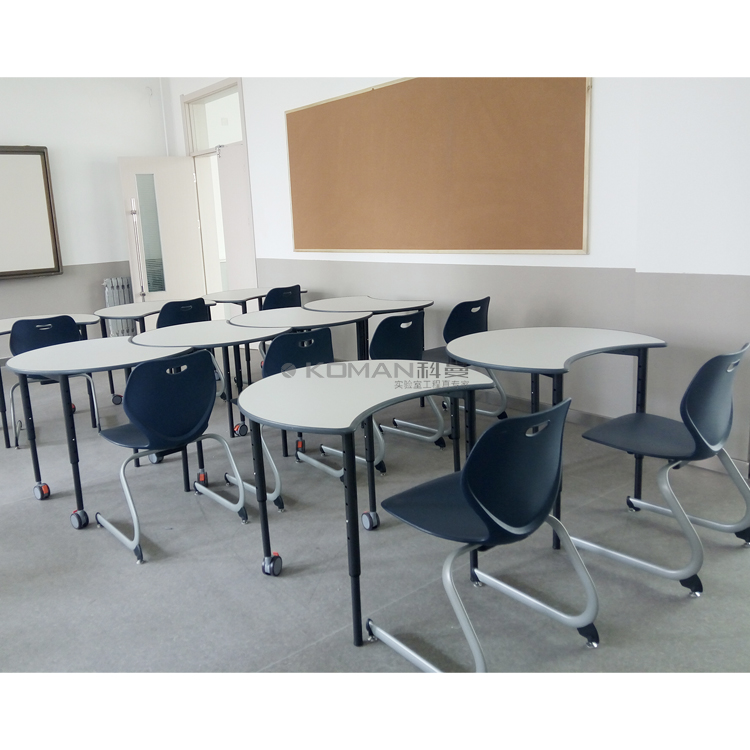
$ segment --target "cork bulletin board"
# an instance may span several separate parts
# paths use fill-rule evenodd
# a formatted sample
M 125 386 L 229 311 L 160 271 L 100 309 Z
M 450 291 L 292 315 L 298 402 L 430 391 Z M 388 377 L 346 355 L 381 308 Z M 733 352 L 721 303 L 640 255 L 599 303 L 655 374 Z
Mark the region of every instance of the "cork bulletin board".
M 588 146 L 590 83 L 589 78 L 420 78 L 401 81 L 286 113 L 295 251 L 551 253 L 587 253 Z

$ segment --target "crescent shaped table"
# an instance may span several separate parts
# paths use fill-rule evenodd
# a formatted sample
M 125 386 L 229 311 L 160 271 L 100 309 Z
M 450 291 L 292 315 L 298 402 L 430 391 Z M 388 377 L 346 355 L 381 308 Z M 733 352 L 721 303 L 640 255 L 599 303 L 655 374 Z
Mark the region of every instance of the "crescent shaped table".
M 434 304 L 433 300 L 392 300 L 373 298 L 366 295 L 331 298 L 317 300 L 306 304 L 302 307 L 308 310 L 327 312 L 369 312 L 373 315 L 400 313 L 421 310 Z M 357 337 L 358 359 L 369 359 L 369 321 L 365 319 L 357 323 Z
M 314 432 L 341 435 L 344 467 L 344 487 L 349 571 L 351 590 L 354 646 L 362 645 L 360 582 L 361 563 L 360 558 L 354 434 L 362 422 L 366 422 L 366 434 L 372 435 L 374 413 L 391 405 L 424 395 L 449 394 L 453 403 L 452 412 L 454 443 L 458 444 L 458 397 L 465 398 L 467 425 L 467 454 L 475 440 L 475 390 L 495 387 L 489 377 L 465 368 L 462 372 L 445 364 L 404 360 L 354 361 L 338 362 L 279 373 L 254 383 L 241 393 L 238 400 L 239 407 L 249 420 L 252 438 L 256 496 L 260 508 L 264 556 L 263 571 L 277 576 L 281 568 L 275 566 L 267 520 L 265 471 L 260 439 L 260 425 L 267 425 L 290 431 Z M 372 441 L 368 440 L 366 446 L 368 484 L 372 501 L 374 497 L 374 453 Z
M 636 399 L 636 412 L 644 412 L 646 405 L 648 353 L 649 348 L 666 347 L 666 341 L 636 333 L 605 329 L 566 327 L 533 327 L 495 330 L 473 334 L 455 339 L 447 345 L 447 352 L 456 361 L 493 370 L 527 372 L 531 374 L 531 411 L 539 410 L 539 375 L 552 377 L 552 394 L 553 406 L 563 401 L 563 376 L 575 360 L 601 353 L 630 355 L 637 358 Z M 635 496 L 639 498 L 642 478 L 642 458 L 635 457 Z M 560 496 L 558 496 L 553 515 L 560 517 Z M 554 536 L 555 547 L 559 547 L 559 540 Z
M 33 417 L 28 388 L 27 375 L 42 375 L 59 381 L 70 461 L 76 497 L 76 511 L 70 516 L 74 528 L 84 528 L 88 523 L 88 517 L 84 509 L 79 468 L 79 461 L 69 382 L 70 375 L 131 368 L 143 362 L 190 352 L 190 347 L 149 347 L 137 346 L 126 337 L 112 337 L 86 340 L 56 345 L 26 352 L 10 359 L 7 366 L 18 375 L 36 485 L 33 491 L 39 500 L 49 496 L 49 488 L 42 482 L 37 451 Z
M 99 316 L 95 314 L 79 313 L 57 313 L 53 314 L 35 315 L 22 316 L 0 320 L 0 335 L 10 335 L 13 325 L 17 320 L 40 319 L 62 315 L 70 315 L 78 325 L 81 336 L 84 340 L 88 338 L 86 327 L 94 324 L 100 321 Z M 6 412 L 6 403 L 1 373 L 0 374 L 0 416 L 6 448 L 10 448 L 10 443 Z M 89 398 L 93 421 L 93 395 L 89 387 Z

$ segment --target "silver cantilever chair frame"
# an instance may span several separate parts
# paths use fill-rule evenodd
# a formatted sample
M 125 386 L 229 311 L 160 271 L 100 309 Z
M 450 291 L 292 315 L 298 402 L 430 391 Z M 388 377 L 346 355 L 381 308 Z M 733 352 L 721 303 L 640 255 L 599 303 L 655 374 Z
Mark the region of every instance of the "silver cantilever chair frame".
M 657 485 L 667 507 L 645 502 L 639 498 L 628 497 L 627 504 L 633 511 L 642 509 L 675 518 L 688 544 L 690 559 L 681 568 L 670 568 L 579 538 L 572 538 L 578 549 L 590 551 L 647 572 L 678 581 L 690 591 L 690 597 L 699 597 L 704 589 L 698 574 L 704 559 L 703 546 L 693 524 L 728 533 L 734 533 L 748 545 L 750 541 L 750 488 L 723 446 L 732 429 L 732 388 L 736 369 L 750 345 L 746 344 L 739 352 L 713 357 L 699 369 L 684 394 L 680 408 L 682 423 L 646 414 L 625 415 L 583 434 L 585 438 L 639 455 L 644 432 L 667 429 L 672 437 L 664 448 L 654 447 L 653 452 L 642 454 L 664 458 L 668 461 L 658 472 Z M 688 514 L 684 511 L 669 482 L 669 471 L 688 465 L 692 461 L 714 456 L 718 456 L 745 503 L 745 511 L 742 519 L 734 523 L 721 523 Z M 675 455 L 675 435 L 689 446 L 684 455 Z M 618 424 L 627 427 L 626 439 L 617 434 Z M 615 432 L 611 432 L 610 425 L 614 425 Z
M 119 473 L 120 481 L 131 517 L 133 532 L 132 537 L 129 537 L 97 511 L 95 518 L 97 525 L 109 531 L 114 537 L 135 554 L 137 563 L 142 564 L 144 560 L 140 542 L 140 523 L 126 475 L 126 468 L 130 463 L 153 455 L 164 454 L 164 447 L 133 452 L 122 464 Z M 238 487 L 238 497 L 236 501 L 228 500 L 207 487 L 202 481 L 195 481 L 192 486 L 196 494 L 205 495 L 219 504 L 238 513 L 243 524 L 249 523 L 245 507 L 245 491 L 249 486 L 242 479 L 228 443 L 222 436 L 214 433 L 202 433 L 194 442 L 200 446 L 204 440 L 215 440 L 222 446 L 230 466 L 231 474 L 225 474 L 226 484 L 233 484 Z M 213 355 L 205 349 L 213 362 L 215 373 L 219 373 L 222 392 L 225 388 L 225 379 Z M 204 474 L 202 466 L 198 476 Z
M 448 555 L 442 567 L 443 586 L 472 653 L 477 673 L 487 671 L 485 656 L 476 633 L 454 583 L 453 572 L 454 562 L 461 556 L 485 548 L 521 541 L 538 529 L 545 521 L 556 532 L 584 589 L 587 602 L 577 615 L 565 612 L 472 566 L 477 581 L 567 626 L 576 628 L 587 640 L 587 647 L 596 648 L 600 639 L 593 623 L 598 611 L 598 596 L 592 580 L 566 529 L 560 521 L 549 514 L 560 486 L 562 433 L 570 399 L 549 410 L 498 422 L 484 434 L 467 460 L 459 483 L 464 501 L 456 497 L 457 488 L 449 477 L 440 478 L 390 499 L 397 505 L 384 501 L 383 507 L 414 527 L 440 537 L 457 541 L 482 538 L 482 542 L 468 542 Z M 423 671 L 436 672 L 440 669 L 368 618 L 366 625 L 371 640 L 380 640 Z M 520 477 L 530 473 L 536 484 L 526 488 Z M 431 498 L 441 498 L 445 492 L 448 500 L 434 503 Z M 466 511 L 467 505 L 476 515 L 474 521 Z

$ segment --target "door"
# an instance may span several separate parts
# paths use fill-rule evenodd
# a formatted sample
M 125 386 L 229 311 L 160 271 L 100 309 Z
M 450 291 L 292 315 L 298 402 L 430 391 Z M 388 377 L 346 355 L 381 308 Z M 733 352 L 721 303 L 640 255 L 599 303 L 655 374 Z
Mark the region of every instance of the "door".
M 129 241 L 131 275 L 135 301 L 190 299 L 206 294 L 206 288 L 194 164 L 192 157 L 139 157 L 119 159 L 124 211 L 126 215 Z
M 227 288 L 257 288 L 257 277 L 251 197 L 247 152 L 244 143 L 233 143 L 217 149 L 217 161 L 222 213 L 226 264 L 226 278 L 231 280 L 232 286 Z

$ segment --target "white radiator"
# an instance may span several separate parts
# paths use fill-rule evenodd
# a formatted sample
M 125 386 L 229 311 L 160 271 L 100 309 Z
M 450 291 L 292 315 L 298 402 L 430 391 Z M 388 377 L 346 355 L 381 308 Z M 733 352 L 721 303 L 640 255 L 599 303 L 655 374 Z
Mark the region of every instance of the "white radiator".
M 110 307 L 134 302 L 130 277 L 112 277 L 104 279 L 103 285 L 105 290 L 105 306 Z M 108 336 L 132 336 L 137 334 L 135 320 L 121 320 L 113 319 L 108 321 Z

